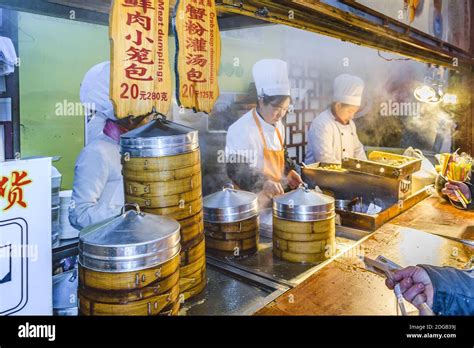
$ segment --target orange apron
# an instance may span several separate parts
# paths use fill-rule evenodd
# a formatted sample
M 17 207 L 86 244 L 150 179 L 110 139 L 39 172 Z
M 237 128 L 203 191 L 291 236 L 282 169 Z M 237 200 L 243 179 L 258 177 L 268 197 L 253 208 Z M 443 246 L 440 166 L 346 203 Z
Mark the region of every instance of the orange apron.
M 281 150 L 272 150 L 268 149 L 264 136 L 260 121 L 255 109 L 253 109 L 253 117 L 257 126 L 263 143 L 264 149 L 264 158 L 263 173 L 267 178 L 272 180 L 276 182 L 280 182 L 284 171 L 285 162 L 284 153 L 284 146 L 281 135 L 277 127 L 275 128 L 281 145 Z

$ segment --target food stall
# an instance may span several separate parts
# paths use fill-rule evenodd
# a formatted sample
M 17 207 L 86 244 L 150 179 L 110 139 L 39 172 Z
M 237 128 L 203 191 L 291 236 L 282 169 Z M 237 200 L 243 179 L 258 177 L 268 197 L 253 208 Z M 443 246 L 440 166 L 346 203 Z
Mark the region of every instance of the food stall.
M 58 172 L 52 177 L 53 209 L 41 214 L 51 235 L 45 248 L 51 253 L 52 273 L 44 276 L 53 289 L 45 308 L 31 310 L 33 314 L 86 315 L 400 315 L 396 298 L 385 285 L 384 278 L 368 269 L 363 257 L 374 259 L 381 256 L 403 267 L 420 264 L 472 269 L 474 257 L 474 220 L 468 200 L 455 204 L 441 192 L 446 181 L 469 182 L 474 148 L 471 95 L 466 86 L 472 83 L 474 23 L 469 16 L 474 9 L 470 1 L 461 1 L 455 6 L 426 1 L 423 8 L 410 1 L 391 1 L 390 12 L 373 1 L 261 1 L 209 0 L 203 1 L 49 0 L 36 3 L 5 1 L 0 6 L 4 19 L 0 35 L 10 37 L 20 59 L 13 73 L 7 76 L 2 96 L 10 109 L 0 114 L 0 134 L 8 166 L 0 161 L 0 178 L 8 176 L 9 165 L 36 156 L 52 160 L 62 174 L 61 195 L 57 184 Z M 226 136 L 230 125 L 256 105 L 251 69 L 256 61 L 272 56 L 288 62 L 292 101 L 284 121 L 285 145 L 291 159 L 299 165 L 302 183 L 273 198 L 270 208 L 259 206 L 257 193 L 238 188 L 228 175 L 225 156 Z M 79 230 L 74 228 L 66 217 L 75 207 L 74 171 L 77 155 L 94 141 L 88 138 L 94 115 L 87 117 L 78 100 L 81 78 L 92 65 L 110 59 L 110 97 L 117 122 L 152 114 L 150 121 L 117 137 L 117 160 L 123 180 L 123 203 L 118 212 Z M 311 123 L 331 102 L 331 85 L 336 74 L 360 74 L 368 87 L 355 119 L 368 159 L 344 157 L 340 163 L 304 163 Z M 58 32 L 57 44 L 70 49 L 56 51 L 59 59 L 45 52 L 56 45 L 46 31 Z M 455 25 L 452 18 L 466 12 L 467 19 Z M 407 312 L 418 314 L 417 308 L 407 303 Z M 40 54 L 46 65 L 29 58 Z M 50 73 L 51 89 L 44 82 Z M 86 46 L 89 56 L 80 53 Z M 49 209 L 50 197 L 44 201 Z

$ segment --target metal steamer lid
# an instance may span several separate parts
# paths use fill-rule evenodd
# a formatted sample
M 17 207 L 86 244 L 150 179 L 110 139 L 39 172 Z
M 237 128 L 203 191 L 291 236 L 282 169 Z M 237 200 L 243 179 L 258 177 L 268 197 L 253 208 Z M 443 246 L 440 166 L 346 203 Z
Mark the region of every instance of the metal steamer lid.
M 121 135 L 120 140 L 121 152 L 122 156 L 127 154 L 131 157 L 156 157 L 171 156 L 191 152 L 199 148 L 198 131 L 196 130 L 168 120 L 164 116 L 156 119 L 145 125 Z
M 125 211 L 126 204 L 122 209 L 122 214 L 86 228 L 81 231 L 79 238 L 79 263 L 84 267 L 96 271 L 114 273 L 127 272 L 150 268 L 168 261 L 180 252 L 180 224 L 171 218 L 141 212 L 137 204 L 133 204 L 136 210 Z
M 305 183 L 296 189 L 273 200 L 273 215 L 278 218 L 295 221 L 317 221 L 329 219 L 335 216 L 335 202 L 334 198 L 323 194 L 321 190 L 317 187 L 313 190 L 309 189 Z
M 258 215 L 258 210 L 257 195 L 253 193 L 235 189 L 233 185 L 229 184 L 224 187 L 221 191 L 209 195 L 203 198 L 204 214 L 204 221 L 214 223 L 229 223 L 236 222 L 251 218 Z

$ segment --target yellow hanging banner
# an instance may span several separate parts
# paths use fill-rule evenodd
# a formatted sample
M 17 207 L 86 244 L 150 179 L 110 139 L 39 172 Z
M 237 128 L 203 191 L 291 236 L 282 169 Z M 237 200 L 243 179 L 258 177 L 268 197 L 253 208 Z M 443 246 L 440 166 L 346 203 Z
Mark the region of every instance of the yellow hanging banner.
M 217 75 L 220 63 L 221 49 L 220 33 L 218 27 L 216 6 L 214 0 L 179 0 L 176 5 L 174 14 L 177 45 L 176 58 L 176 93 L 178 104 L 185 108 L 190 108 L 199 111 L 210 113 L 219 95 L 219 91 Z
M 169 109 L 172 97 L 172 89 L 171 74 L 168 50 L 169 18 L 169 0 L 114 0 L 110 21 L 111 57 L 111 81 L 110 96 L 115 108 L 117 118 L 124 118 L 131 115 L 138 116 L 149 114 L 155 107 L 155 111 L 166 114 Z

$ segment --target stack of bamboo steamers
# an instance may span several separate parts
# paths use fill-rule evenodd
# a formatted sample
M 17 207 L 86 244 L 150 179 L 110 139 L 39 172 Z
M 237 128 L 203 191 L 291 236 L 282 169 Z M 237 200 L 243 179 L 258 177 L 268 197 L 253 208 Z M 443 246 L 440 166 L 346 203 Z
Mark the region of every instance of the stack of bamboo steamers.
M 163 118 L 158 118 L 146 125 L 122 135 L 120 142 L 121 148 L 125 195 L 125 202 L 130 203 L 138 203 L 141 209 L 148 213 L 166 216 L 179 222 L 181 229 L 181 252 L 180 291 L 185 300 L 199 293 L 206 287 L 206 274 L 205 243 L 203 230 L 201 168 L 198 131 L 170 121 Z
M 311 263 L 320 262 L 330 258 L 335 249 L 335 204 L 334 198 L 322 194 L 319 189 L 313 190 L 308 189 L 306 185 L 301 185 L 299 188 L 274 199 L 273 204 L 273 251 L 276 256 L 287 261 L 294 262 L 307 262 Z
M 237 257 L 243 256 L 255 253 L 257 250 L 259 234 L 259 225 L 257 196 L 253 193 L 234 189 L 233 185 L 229 184 L 220 191 L 204 197 L 204 218 L 206 241 L 206 246 L 208 250 L 225 255 Z
M 81 314 L 98 316 L 103 315 L 176 315 L 180 307 L 179 291 L 180 261 L 180 225 L 170 218 L 142 213 L 137 204 L 134 210 L 124 211 L 119 215 L 87 228 L 81 231 L 79 243 L 79 286 L 78 290 L 79 308 Z

